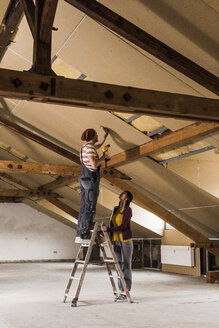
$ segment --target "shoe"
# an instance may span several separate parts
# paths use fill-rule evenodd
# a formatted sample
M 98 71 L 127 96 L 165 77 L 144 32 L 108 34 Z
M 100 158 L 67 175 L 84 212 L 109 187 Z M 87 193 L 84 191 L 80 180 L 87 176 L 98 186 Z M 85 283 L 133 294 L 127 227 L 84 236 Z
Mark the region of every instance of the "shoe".
M 84 244 L 89 244 L 90 243 L 90 239 L 82 239 L 81 237 L 81 243 Z
M 75 239 L 75 243 L 84 244 L 89 244 L 90 243 L 90 239 L 82 239 L 81 237 L 77 236 Z
M 75 242 L 76 243 L 82 243 L 82 241 L 81 237 L 77 236 L 76 235 Z
M 124 302 L 128 301 L 127 296 L 123 294 L 119 294 L 121 295 L 117 295 L 115 299 L 115 301 L 124 301 Z

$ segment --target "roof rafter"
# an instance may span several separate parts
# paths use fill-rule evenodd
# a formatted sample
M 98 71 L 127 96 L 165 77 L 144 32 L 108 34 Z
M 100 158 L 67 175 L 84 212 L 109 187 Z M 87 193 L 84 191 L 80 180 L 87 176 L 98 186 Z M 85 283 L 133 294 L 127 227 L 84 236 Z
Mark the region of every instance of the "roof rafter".
M 99 2 L 95 0 L 64 0 L 83 12 L 96 21 L 106 26 L 121 36 L 132 42 L 132 43 L 153 55 L 157 58 L 206 88 L 219 96 L 219 81 L 218 77 L 214 75 L 192 61 L 149 34 L 103 5 Z
M 2 22 L 1 28 L 0 39 L 0 61 L 1 61 L 8 47 L 9 46 L 13 36 L 23 16 L 23 9 L 21 4 L 19 0 L 10 0 L 9 4 Z
M 84 108 L 92 108 L 107 111 L 112 111 L 131 113 L 138 113 L 182 118 L 187 119 L 210 121 L 219 121 L 219 100 L 180 94 L 142 89 L 95 82 L 70 79 L 58 76 L 49 76 L 26 72 L 22 72 L 4 69 L 0 69 L 0 96 L 11 98 L 24 99 L 39 102 L 81 107 Z
M 108 163 L 108 167 L 120 165 L 129 161 L 132 161 L 144 156 L 152 155 L 155 152 L 160 151 L 168 147 L 182 146 L 189 142 L 189 141 L 197 139 L 209 134 L 219 131 L 219 123 L 208 123 L 202 122 L 200 123 L 195 123 L 186 127 L 171 133 L 156 140 L 153 140 L 141 145 L 120 153 L 115 155 L 111 157 L 111 161 Z
M 33 61 L 33 70 L 40 74 L 51 74 L 51 46 L 52 32 L 52 28 L 57 6 L 58 0 L 37 0 L 35 7 L 34 30 L 34 38 Z
M 39 188 L 36 188 L 25 182 L 15 177 L 5 173 L 1 173 L 0 176 L 18 185 L 20 185 L 30 190 L 28 191 L 31 192 L 38 192 L 40 193 L 42 198 L 44 198 L 49 202 L 51 203 L 64 212 L 76 218 L 78 217 L 78 212 L 72 208 L 68 206 L 60 200 L 56 199 L 58 198 L 62 198 L 63 197 L 58 194 L 56 194 L 50 191 L 49 192 L 45 192 Z M 22 202 L 22 198 L 10 197 L 2 197 L 2 199 L 0 194 L 0 202 L 3 201 L 18 202 Z M 75 228 L 75 224 L 72 223 L 68 220 L 64 219 L 65 223 Z

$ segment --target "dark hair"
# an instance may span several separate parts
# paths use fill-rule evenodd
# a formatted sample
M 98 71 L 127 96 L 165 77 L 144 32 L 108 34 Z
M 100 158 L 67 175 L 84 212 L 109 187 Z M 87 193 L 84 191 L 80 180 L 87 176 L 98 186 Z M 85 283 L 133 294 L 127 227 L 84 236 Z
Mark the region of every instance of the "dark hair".
M 126 206 L 129 206 L 132 200 L 133 200 L 133 196 L 131 192 L 127 190 L 125 191 L 124 191 L 127 195 Z
M 93 139 L 96 133 L 96 131 L 94 129 L 90 128 L 88 129 L 87 129 L 83 132 L 81 136 L 81 140 L 85 141 L 89 141 Z

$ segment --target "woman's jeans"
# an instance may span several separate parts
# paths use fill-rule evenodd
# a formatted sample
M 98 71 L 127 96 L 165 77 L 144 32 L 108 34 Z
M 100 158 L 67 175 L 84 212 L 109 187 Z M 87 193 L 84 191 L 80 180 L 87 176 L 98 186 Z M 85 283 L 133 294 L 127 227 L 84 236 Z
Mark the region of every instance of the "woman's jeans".
M 79 181 L 81 192 L 81 204 L 79 216 L 78 218 L 77 235 L 83 239 L 86 239 L 90 237 L 90 230 L 94 216 L 96 212 L 96 206 L 99 193 L 99 188 L 100 178 L 94 179 L 93 178 L 80 176 Z
M 132 282 L 132 273 L 131 269 L 132 263 L 133 245 L 133 241 L 126 242 L 114 241 L 113 244 L 114 251 L 118 260 L 121 269 L 124 276 L 124 279 L 126 283 L 126 286 L 129 291 L 131 290 Z M 118 279 L 118 286 L 121 291 L 123 291 L 123 288 L 120 279 Z

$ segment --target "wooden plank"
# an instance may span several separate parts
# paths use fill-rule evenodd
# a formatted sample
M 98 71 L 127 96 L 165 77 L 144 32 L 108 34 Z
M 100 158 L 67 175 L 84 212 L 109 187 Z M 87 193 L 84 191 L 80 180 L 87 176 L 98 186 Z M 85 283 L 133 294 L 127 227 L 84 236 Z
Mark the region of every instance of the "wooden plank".
M 35 22 L 34 24 L 35 18 L 35 6 L 33 0 L 20 0 L 21 3 L 26 17 L 27 21 L 33 37 L 34 37 L 34 30 Z
M 120 180 L 113 178 L 107 178 L 106 180 L 115 188 L 120 191 L 129 190 L 134 196 L 134 202 L 138 205 L 153 213 L 182 233 L 193 240 L 197 243 L 205 244 L 207 249 L 212 253 L 217 256 L 219 256 L 219 248 L 213 248 L 208 246 L 210 240 L 192 227 L 157 203 L 139 190 L 129 183 L 125 181 Z
M 64 175 L 78 176 L 80 173 L 81 169 L 79 166 L 65 165 L 56 164 L 38 163 L 27 162 L 13 161 L 0 161 L 0 172 L 3 172 L 8 173 L 6 172 L 15 173 L 28 173 L 35 174 L 50 175 L 48 174 L 55 175 L 61 175 L 66 176 Z
M 171 133 L 156 140 L 154 140 L 120 153 L 111 157 L 111 161 L 108 164 L 108 168 L 112 167 L 135 160 L 143 156 L 147 156 L 152 154 L 158 151 L 160 151 L 168 147 L 182 146 L 191 141 L 193 141 L 206 135 L 214 132 L 219 131 L 219 123 L 208 123 L 202 122 L 200 123 L 196 123 Z
M 116 33 L 130 41 L 135 45 L 146 51 L 186 76 L 218 95 L 219 95 L 219 79 L 214 75 L 203 68 L 157 39 L 138 27 L 95 0 L 64 0 L 83 12 L 96 21 L 106 26 Z
M 4 126 L 5 126 L 11 130 L 16 132 L 41 145 L 55 152 L 60 155 L 64 156 L 64 157 L 69 159 L 72 160 L 78 164 L 80 164 L 80 161 L 77 156 L 61 147 L 40 136 L 22 127 L 15 123 L 4 118 L 0 116 L 0 124 Z
M 0 61 L 1 61 L 8 47 L 9 46 L 13 36 L 23 16 L 23 9 L 21 5 L 19 0 L 11 0 L 9 3 L 8 7 L 3 19 L 1 27 L 0 38 Z
M 51 192 L 49 191 L 30 190 L 12 189 L 0 189 L 0 197 L 6 197 L 23 198 L 38 197 L 38 198 L 42 197 L 51 196 Z M 59 195 L 54 193 L 53 193 L 52 197 L 56 197 Z
M 101 110 L 131 113 L 138 113 L 174 117 L 185 119 L 212 121 L 219 122 L 219 100 L 172 93 L 141 89 L 94 82 L 69 79 L 63 77 L 49 76 L 45 76 L 38 74 L 2 69 L 0 69 L 0 96 L 11 98 L 23 99 L 40 102 L 75 106 L 85 108 L 93 108 Z
M 51 75 L 51 46 L 52 30 L 52 26 L 54 19 L 58 0 L 37 0 L 36 3 L 35 8 L 34 31 L 34 38 L 33 61 L 33 70 L 40 74 Z

